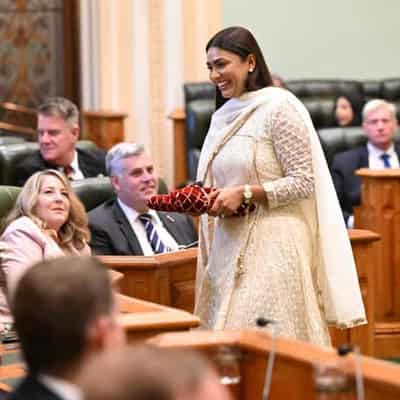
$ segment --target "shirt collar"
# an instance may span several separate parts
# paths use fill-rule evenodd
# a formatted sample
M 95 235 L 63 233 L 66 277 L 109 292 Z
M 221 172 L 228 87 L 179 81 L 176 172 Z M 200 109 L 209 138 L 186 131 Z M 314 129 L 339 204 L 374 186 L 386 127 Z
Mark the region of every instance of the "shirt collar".
M 117 198 L 118 203 L 128 219 L 128 220 L 132 221 L 136 221 L 138 218 L 142 213 L 140 213 L 134 209 L 125 204 L 120 198 Z M 157 224 L 161 222 L 160 221 L 159 217 L 156 211 L 152 209 L 149 209 L 146 213 L 150 215 L 151 215 L 152 218 Z
M 78 157 L 77 151 L 75 150 L 73 159 L 70 165 L 73 169 L 73 172 L 75 172 L 79 170 Z
M 61 398 L 65 400 L 83 400 L 83 396 L 81 391 L 78 386 L 64 380 L 51 376 L 44 374 L 40 374 L 38 378 L 47 387 Z
M 394 145 L 392 144 L 387 150 L 383 150 L 375 146 L 370 142 L 367 143 L 368 153 L 371 155 L 376 157 L 380 157 L 383 154 L 393 155 L 395 154 Z

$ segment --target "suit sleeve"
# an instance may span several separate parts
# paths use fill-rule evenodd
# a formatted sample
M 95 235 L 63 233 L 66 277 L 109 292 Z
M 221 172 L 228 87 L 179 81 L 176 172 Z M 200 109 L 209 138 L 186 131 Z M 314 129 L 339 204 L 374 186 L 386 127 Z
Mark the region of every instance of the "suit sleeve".
M 111 241 L 107 232 L 95 224 L 89 221 L 89 226 L 91 234 L 91 239 L 89 245 L 92 250 L 92 252 L 98 255 L 114 255 L 114 250 L 112 246 Z
M 342 209 L 344 208 L 344 199 L 345 195 L 344 186 L 344 172 L 342 167 L 341 169 L 341 163 L 339 158 L 335 157 L 332 164 L 331 170 L 333 183 Z

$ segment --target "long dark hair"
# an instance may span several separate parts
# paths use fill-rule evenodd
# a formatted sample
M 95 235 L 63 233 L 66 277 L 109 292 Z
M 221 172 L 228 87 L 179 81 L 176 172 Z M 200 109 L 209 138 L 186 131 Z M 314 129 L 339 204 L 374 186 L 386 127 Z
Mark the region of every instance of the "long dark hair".
M 339 98 L 344 98 L 349 102 L 351 107 L 353 111 L 353 119 L 348 126 L 360 126 L 362 122 L 362 109 L 365 103 L 364 99 L 361 94 L 342 91 L 334 98 L 333 115 L 336 126 L 339 126 L 338 122 L 336 118 L 336 111 L 337 105 Z
M 245 86 L 247 91 L 254 91 L 272 85 L 272 78 L 260 48 L 256 40 L 250 31 L 245 28 L 237 26 L 239 27 L 228 27 L 216 33 L 208 42 L 206 46 L 206 53 L 212 47 L 214 47 L 231 52 L 239 56 L 243 61 L 247 58 L 249 54 L 253 54 L 255 58 L 256 62 L 255 68 L 253 72 L 249 73 Z M 223 97 L 217 86 L 216 88 L 216 109 L 222 106 L 228 99 Z

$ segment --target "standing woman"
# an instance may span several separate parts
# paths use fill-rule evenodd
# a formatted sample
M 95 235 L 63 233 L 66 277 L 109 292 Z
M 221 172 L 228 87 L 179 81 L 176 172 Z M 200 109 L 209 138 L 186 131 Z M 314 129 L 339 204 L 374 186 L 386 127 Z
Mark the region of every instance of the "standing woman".
M 198 178 L 206 185 L 218 188 L 210 197 L 214 202 L 208 214 L 201 216 L 199 261 L 196 282 L 196 312 L 200 317 L 204 327 L 214 329 L 254 327 L 257 316 L 275 320 L 278 334 L 323 345 L 331 344 L 326 322 L 344 328 L 366 323 L 365 314 L 350 244 L 327 166 L 309 115 L 304 106 L 288 91 L 272 86 L 271 77 L 257 42 L 249 31 L 241 27 L 230 27 L 215 34 L 206 45 L 208 67 L 211 81 L 216 85 L 216 110 L 199 161 Z M 253 202 L 256 209 L 243 216 L 234 216 L 235 211 L 243 204 L 248 207 Z
M 33 174 L 27 181 L 21 191 L 12 210 L 6 220 L 5 229 L 0 238 L 1 259 L 0 280 L 0 323 L 6 324 L 11 322 L 8 301 L 12 298 L 19 280 L 29 267 L 41 260 L 68 255 L 90 255 L 90 249 L 87 244 L 89 238 L 88 221 L 84 207 L 73 191 L 69 182 L 63 174 L 55 170 L 45 170 Z

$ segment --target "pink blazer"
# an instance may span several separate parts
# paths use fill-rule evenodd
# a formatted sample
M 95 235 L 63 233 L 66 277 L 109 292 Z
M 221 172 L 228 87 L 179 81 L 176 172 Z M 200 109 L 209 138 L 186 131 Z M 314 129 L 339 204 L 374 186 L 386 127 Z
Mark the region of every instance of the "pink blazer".
M 0 323 L 4 320 L 2 316 L 9 315 L 9 310 L 7 301 L 7 297 L 12 297 L 15 291 L 18 281 L 27 270 L 34 264 L 42 260 L 64 256 L 67 255 L 52 238 L 44 232 L 28 217 L 23 217 L 19 218 L 11 223 L 6 229 L 0 239 L 1 259 L 0 282 Z M 71 247 L 71 253 L 78 255 L 90 255 L 90 248 L 86 245 L 81 251 Z

